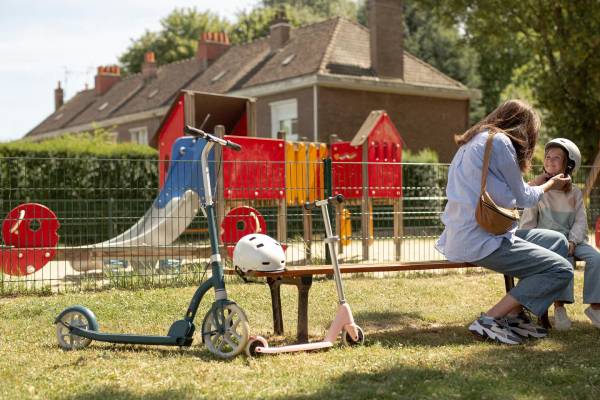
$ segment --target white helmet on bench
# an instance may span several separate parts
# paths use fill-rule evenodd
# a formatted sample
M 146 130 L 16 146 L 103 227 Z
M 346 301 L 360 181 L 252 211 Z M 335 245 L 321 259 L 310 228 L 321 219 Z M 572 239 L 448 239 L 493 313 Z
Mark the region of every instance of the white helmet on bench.
M 233 253 L 233 264 L 235 268 L 245 272 L 251 271 L 272 272 L 284 271 L 285 267 L 285 255 L 282 246 L 275 239 L 263 234 L 254 233 L 242 237 L 235 246 Z

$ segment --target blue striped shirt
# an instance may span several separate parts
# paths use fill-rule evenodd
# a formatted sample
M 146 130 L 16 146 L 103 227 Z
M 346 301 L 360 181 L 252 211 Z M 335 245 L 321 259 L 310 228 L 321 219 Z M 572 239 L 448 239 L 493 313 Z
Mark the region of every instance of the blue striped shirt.
M 504 235 L 493 235 L 482 229 L 475 220 L 475 211 L 480 193 L 483 159 L 487 137 L 487 130 L 476 135 L 467 143 L 459 148 L 450 165 L 446 192 L 448 201 L 441 218 L 445 228 L 435 247 L 450 261 L 463 262 L 474 262 L 487 256 L 500 247 L 501 242 L 505 238 L 513 242 L 517 223 Z M 536 186 L 531 186 L 524 182 L 518 163 L 515 150 L 509 138 L 501 133 L 494 136 L 487 178 L 487 190 L 497 205 L 508 208 L 517 207 L 527 208 L 534 206 L 543 194 L 543 188 Z

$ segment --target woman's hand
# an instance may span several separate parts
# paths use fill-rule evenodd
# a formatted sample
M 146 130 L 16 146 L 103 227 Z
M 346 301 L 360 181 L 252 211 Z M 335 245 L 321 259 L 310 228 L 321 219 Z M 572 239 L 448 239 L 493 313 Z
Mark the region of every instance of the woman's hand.
M 539 186 L 541 185 L 550 179 L 550 175 L 549 175 L 545 172 L 533 178 L 529 183 L 532 186 Z
M 540 185 L 545 192 L 552 190 L 563 190 L 566 186 L 571 184 L 571 180 L 570 176 L 566 176 L 566 178 L 564 174 L 560 174 L 551 178 L 546 182 L 544 184 Z

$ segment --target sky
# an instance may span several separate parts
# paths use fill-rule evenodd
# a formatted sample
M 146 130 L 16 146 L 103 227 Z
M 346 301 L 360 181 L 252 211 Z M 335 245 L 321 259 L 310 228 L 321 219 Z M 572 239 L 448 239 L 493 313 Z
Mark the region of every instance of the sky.
M 86 83 L 92 88 L 97 66 L 116 64 L 119 56 L 127 49 L 133 39 L 140 37 L 147 30 L 160 31 L 160 20 L 168 15 L 175 8 L 194 7 L 199 11 L 210 11 L 232 22 L 236 19 L 237 12 L 252 9 L 260 0 L 95 0 L 0 0 L 0 143 L 20 138 L 54 111 L 54 90 L 60 80 L 65 93 L 65 101 L 84 88 Z

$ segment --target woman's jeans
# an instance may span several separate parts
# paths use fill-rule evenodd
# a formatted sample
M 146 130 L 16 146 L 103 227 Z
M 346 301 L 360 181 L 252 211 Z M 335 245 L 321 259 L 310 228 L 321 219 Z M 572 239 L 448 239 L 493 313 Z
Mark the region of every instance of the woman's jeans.
M 585 262 L 583 296 L 583 303 L 586 304 L 600 303 L 600 253 L 593 247 L 586 243 L 581 243 L 575 247 L 574 257 Z M 558 297 L 557 300 L 566 303 L 574 303 L 574 283 L 572 279 L 569 284 Z M 574 265 L 574 261 L 573 257 L 569 257 L 569 261 Z
M 564 235 L 554 231 L 543 229 L 517 230 L 513 243 L 504 238 L 500 247 L 490 255 L 473 263 L 478 265 L 509 276 L 518 278 L 518 283 L 509 293 L 522 305 L 536 315 L 541 316 L 560 295 L 573 279 L 573 268 L 571 264 L 566 258 L 568 251 L 568 242 Z

